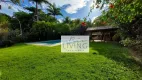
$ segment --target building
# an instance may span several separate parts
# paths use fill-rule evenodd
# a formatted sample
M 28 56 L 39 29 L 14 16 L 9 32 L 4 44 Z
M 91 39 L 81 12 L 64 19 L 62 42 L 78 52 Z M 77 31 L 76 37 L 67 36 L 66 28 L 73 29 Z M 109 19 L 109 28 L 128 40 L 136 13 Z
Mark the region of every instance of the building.
M 96 40 L 107 41 L 112 41 L 112 38 L 116 32 L 118 28 L 116 27 L 104 26 L 100 26 L 98 27 L 89 27 L 86 29 L 86 33 L 90 35 L 90 39 L 92 40 Z

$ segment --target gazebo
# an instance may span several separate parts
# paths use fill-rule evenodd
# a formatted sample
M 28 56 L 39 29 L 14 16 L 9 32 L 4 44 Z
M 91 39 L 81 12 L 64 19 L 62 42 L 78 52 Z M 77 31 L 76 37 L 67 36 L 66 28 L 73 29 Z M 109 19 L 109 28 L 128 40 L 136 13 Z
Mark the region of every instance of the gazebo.
M 117 27 L 103 26 L 100 26 L 96 27 L 88 27 L 86 30 L 86 34 L 90 35 L 90 39 L 92 40 L 96 40 L 107 41 L 112 41 L 112 38 L 116 32 L 116 31 L 118 28 Z

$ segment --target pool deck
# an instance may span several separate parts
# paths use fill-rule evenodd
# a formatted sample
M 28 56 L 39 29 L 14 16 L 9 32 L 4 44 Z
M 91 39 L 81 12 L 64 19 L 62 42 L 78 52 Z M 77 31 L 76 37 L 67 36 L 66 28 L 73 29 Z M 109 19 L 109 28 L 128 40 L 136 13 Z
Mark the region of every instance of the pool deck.
M 42 41 L 40 42 L 33 42 L 27 43 L 25 44 L 31 45 L 44 46 L 52 47 L 57 46 L 62 44 L 58 42 L 53 44 L 47 43 L 42 43 L 46 41 Z M 50 41 L 51 41 L 51 40 L 50 39 Z

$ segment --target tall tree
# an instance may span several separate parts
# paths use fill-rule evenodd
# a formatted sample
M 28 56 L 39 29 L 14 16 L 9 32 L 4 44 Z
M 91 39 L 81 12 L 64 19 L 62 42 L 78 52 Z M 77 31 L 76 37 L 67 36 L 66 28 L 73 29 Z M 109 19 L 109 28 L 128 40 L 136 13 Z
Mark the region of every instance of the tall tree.
M 49 5 L 48 9 L 47 7 L 48 13 L 49 15 L 53 15 L 55 18 L 56 15 L 60 15 L 63 16 L 61 12 L 60 11 L 61 9 L 57 7 L 56 7 L 55 3 L 50 5 Z
M 18 4 L 16 3 L 20 4 L 20 0 L 11 0 L 14 4 Z
M 70 17 L 65 17 L 63 21 L 63 23 L 71 23 L 71 21 Z
M 41 3 L 52 4 L 50 3 L 46 0 L 30 0 L 28 1 L 32 1 L 36 3 L 36 7 L 35 11 L 36 21 L 38 21 L 38 5 L 39 5 L 43 4 Z

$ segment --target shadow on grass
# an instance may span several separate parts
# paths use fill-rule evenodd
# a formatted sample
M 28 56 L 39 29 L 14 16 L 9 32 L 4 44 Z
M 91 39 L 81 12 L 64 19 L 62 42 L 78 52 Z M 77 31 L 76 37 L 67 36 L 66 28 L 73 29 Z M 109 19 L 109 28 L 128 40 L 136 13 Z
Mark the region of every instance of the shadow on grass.
M 111 42 L 107 43 L 103 42 L 97 42 L 99 43 L 92 42 L 90 45 L 90 47 L 94 50 L 98 51 L 100 56 L 101 55 L 102 55 L 108 58 L 109 59 L 113 60 L 118 63 L 125 66 L 126 67 L 127 67 L 133 70 L 142 70 L 142 65 L 138 63 L 138 62 L 133 59 L 128 49 L 124 47 L 123 48 L 120 44 L 116 43 L 109 43 Z
M 24 46 L 28 44 L 23 43 L 19 43 L 17 44 L 12 45 L 15 46 Z
M 8 48 L 17 47 L 26 46 L 28 44 L 22 43 L 18 43 L 10 46 L 0 47 L 0 49 Z

